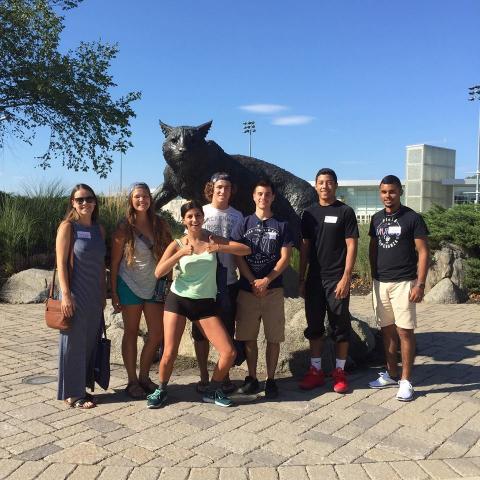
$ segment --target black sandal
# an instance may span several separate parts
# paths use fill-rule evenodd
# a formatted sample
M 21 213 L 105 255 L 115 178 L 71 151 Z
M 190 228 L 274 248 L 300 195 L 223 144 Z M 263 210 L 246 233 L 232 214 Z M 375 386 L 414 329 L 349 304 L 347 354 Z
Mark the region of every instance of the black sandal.
M 148 377 L 144 380 L 139 380 L 138 382 L 139 384 L 147 394 L 150 394 L 154 392 L 158 387 L 159 386 Z
M 89 409 L 94 408 L 97 406 L 94 400 L 93 401 L 93 396 L 86 394 L 86 396 L 73 401 L 64 400 L 65 404 L 67 405 L 71 408 L 76 408 Z M 87 403 L 91 404 L 90 406 L 86 406 Z
M 132 381 L 127 384 L 127 385 L 125 389 L 125 392 L 130 398 L 135 399 L 142 399 L 146 398 L 146 396 L 145 391 L 139 381 Z

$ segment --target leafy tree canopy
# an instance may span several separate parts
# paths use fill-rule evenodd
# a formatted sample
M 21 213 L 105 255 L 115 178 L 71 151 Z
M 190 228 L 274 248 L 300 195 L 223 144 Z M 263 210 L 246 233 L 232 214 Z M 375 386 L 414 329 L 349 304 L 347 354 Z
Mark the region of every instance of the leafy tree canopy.
M 131 92 L 116 100 L 111 97 L 110 89 L 116 86 L 108 72 L 111 63 L 118 51 L 117 46 L 96 42 L 88 43 L 82 42 L 77 49 L 63 54 L 58 51 L 59 40 L 63 27 L 63 18 L 58 9 L 66 10 L 77 6 L 83 0 L 0 0 L 0 148 L 3 147 L 5 136 L 9 132 L 19 139 L 31 144 L 39 127 L 47 127 L 50 132 L 49 144 L 44 154 L 38 157 L 39 165 L 44 168 L 49 167 L 53 159 L 58 160 L 68 168 L 85 171 L 91 168 L 102 177 L 107 177 L 113 162 L 112 154 L 116 151 L 125 152 L 131 145 L 130 119 L 135 116 L 130 103 L 140 98 L 140 92 Z

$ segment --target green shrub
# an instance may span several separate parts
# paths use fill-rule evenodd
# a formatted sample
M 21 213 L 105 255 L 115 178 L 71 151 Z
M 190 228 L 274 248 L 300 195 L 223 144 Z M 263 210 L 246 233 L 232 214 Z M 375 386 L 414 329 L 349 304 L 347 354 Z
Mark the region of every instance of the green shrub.
M 368 234 L 369 228 L 369 224 L 359 224 L 359 233 L 360 235 L 358 243 L 358 248 L 356 261 L 354 269 L 354 273 L 365 283 L 369 285 L 372 281 L 371 276 L 371 272 L 369 260 L 369 244 L 370 238 Z
M 472 204 L 468 205 L 457 205 L 448 209 L 438 206 L 433 207 L 423 215 L 430 231 L 430 244 L 432 249 L 437 249 L 441 241 L 451 242 L 463 248 L 473 256 L 480 256 L 480 208 Z
M 469 291 L 473 293 L 480 293 L 480 258 L 473 258 L 473 257 L 466 260 L 466 271 L 465 284 Z

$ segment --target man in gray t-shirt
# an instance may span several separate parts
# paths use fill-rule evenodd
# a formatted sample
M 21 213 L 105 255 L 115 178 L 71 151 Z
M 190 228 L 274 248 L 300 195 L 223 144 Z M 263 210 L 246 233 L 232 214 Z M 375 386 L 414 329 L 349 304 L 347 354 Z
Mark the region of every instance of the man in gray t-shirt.
M 216 235 L 222 236 L 228 239 L 235 225 L 243 220 L 243 214 L 229 205 L 230 200 L 235 191 L 235 186 L 232 182 L 230 176 L 224 172 L 218 172 L 213 175 L 205 187 L 205 198 L 212 203 L 203 206 L 205 218 L 203 228 Z M 217 299 L 220 309 L 220 316 L 229 335 L 234 339 L 236 299 L 238 292 L 238 277 L 236 263 L 231 254 L 218 253 L 219 264 L 217 274 L 218 294 Z M 197 384 L 197 391 L 201 393 L 207 388 L 209 381 L 208 365 L 209 343 L 194 323 L 192 329 L 192 336 L 194 340 L 195 350 L 200 372 L 200 380 Z M 231 392 L 236 388 L 227 376 L 221 389 L 227 394 Z

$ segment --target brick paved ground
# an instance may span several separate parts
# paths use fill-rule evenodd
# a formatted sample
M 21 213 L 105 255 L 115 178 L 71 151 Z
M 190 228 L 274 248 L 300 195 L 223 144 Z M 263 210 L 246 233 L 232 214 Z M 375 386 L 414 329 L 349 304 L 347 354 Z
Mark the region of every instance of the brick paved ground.
M 255 401 L 227 409 L 200 403 L 193 386 L 197 378 L 191 370 L 173 379 L 169 404 L 161 410 L 146 410 L 144 401 L 129 401 L 119 392 L 127 380 L 122 368 L 113 368 L 112 390 L 99 395 L 100 406 L 92 410 L 69 409 L 55 399 L 56 384 L 32 385 L 22 383 L 23 378 L 33 375 L 56 375 L 57 334 L 43 326 L 43 305 L 0 305 L 0 478 L 82 479 L 218 479 L 222 480 L 347 479 L 480 478 L 480 305 L 441 306 L 419 305 L 418 352 L 415 371 L 416 400 L 408 404 L 395 401 L 395 389 L 376 391 L 365 388 L 366 382 L 376 376 L 376 370 L 358 372 L 351 376 L 353 392 L 342 397 L 326 389 L 306 393 L 297 391 L 295 379 L 281 379 L 282 398 L 274 402 Z M 372 314 L 366 298 L 353 297 L 352 312 L 361 316 Z

